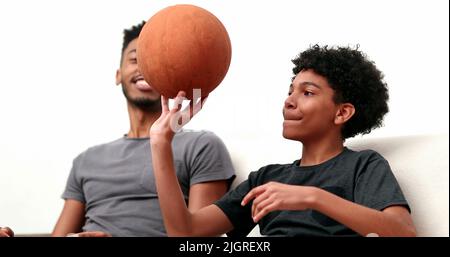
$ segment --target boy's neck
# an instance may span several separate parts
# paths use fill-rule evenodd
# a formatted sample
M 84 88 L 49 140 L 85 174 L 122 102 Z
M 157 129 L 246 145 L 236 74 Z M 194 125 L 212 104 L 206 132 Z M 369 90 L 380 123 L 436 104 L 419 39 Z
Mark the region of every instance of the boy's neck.
M 344 148 L 343 141 L 340 137 L 323 137 L 319 140 L 315 140 L 312 142 L 302 142 L 303 144 L 302 155 L 301 159 L 300 166 L 308 166 L 317 165 L 326 161 L 338 155 L 342 152 Z
M 161 114 L 161 111 L 148 112 L 150 111 L 145 111 L 129 104 L 128 105 L 128 109 L 130 124 L 130 129 L 127 135 L 128 138 L 144 138 L 149 137 L 149 130 L 153 123 L 158 119 Z

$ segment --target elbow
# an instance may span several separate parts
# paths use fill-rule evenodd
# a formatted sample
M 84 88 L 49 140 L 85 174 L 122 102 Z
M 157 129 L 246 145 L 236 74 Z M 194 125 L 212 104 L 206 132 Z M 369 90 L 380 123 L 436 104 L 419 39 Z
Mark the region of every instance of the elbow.
M 195 236 L 193 235 L 195 234 L 188 230 L 172 229 L 167 231 L 167 236 L 170 237 L 190 237 Z
M 194 225 L 193 227 L 192 220 L 192 214 L 188 211 L 181 217 L 163 216 L 164 223 L 166 231 L 168 237 L 188 237 L 195 236 Z
M 187 236 L 187 233 L 185 231 L 177 229 L 167 229 L 167 236 L 170 237 L 182 237 Z
M 187 237 L 196 236 L 193 234 L 195 234 L 193 230 L 192 231 L 191 226 L 185 225 L 187 226 L 179 226 L 175 227 L 171 226 L 166 226 L 167 236 L 170 237 Z
M 404 228 L 396 230 L 392 230 L 378 233 L 370 233 L 365 236 L 370 236 L 393 237 L 417 237 L 417 234 L 415 229 L 413 226 L 409 226 Z
M 417 237 L 417 233 L 415 228 L 414 225 L 409 225 L 405 230 L 405 235 L 403 236 L 408 237 Z
M 401 228 L 402 227 L 400 235 L 397 236 L 406 237 L 417 237 L 417 232 L 414 224 L 412 220 L 408 220 L 408 221 L 404 222 L 403 220 Z
M 417 237 L 417 233 L 415 228 L 414 225 L 405 225 L 400 229 L 398 229 L 398 230 L 394 232 L 394 231 L 389 234 L 392 234 L 387 236 L 401 237 Z
M 385 218 L 385 228 L 389 230 L 387 230 L 387 236 L 402 237 L 417 237 L 416 229 L 412 218 L 405 208 L 400 209 L 393 209 L 388 212 L 384 212 Z

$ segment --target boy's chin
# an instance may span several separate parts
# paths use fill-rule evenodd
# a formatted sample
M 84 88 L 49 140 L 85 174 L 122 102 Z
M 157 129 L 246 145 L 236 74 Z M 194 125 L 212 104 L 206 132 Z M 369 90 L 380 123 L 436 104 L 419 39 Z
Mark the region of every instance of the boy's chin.
M 289 133 L 285 131 L 284 130 L 282 134 L 285 139 L 297 141 L 301 141 L 301 137 L 299 135 L 291 133 Z

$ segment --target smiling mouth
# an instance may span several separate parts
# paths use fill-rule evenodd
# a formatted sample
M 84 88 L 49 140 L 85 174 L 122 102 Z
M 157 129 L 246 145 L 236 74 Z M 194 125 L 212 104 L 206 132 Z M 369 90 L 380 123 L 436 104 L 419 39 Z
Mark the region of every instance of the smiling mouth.
M 142 75 L 138 75 L 140 76 L 133 77 L 132 82 L 138 89 L 144 91 L 149 91 L 154 89 L 145 81 L 143 76 Z
M 141 75 L 136 75 L 138 76 L 134 76 L 132 79 L 132 82 L 135 83 L 138 81 L 144 80 L 144 77 Z

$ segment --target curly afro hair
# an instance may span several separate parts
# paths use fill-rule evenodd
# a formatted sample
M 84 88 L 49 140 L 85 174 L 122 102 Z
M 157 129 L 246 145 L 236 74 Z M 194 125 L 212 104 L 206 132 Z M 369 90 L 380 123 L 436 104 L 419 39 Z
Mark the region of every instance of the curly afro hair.
M 312 69 L 315 73 L 326 78 L 329 84 L 334 91 L 334 103 L 350 103 L 354 105 L 355 109 L 355 113 L 352 118 L 347 121 L 342 130 L 342 135 L 343 139 L 350 138 L 358 134 L 368 134 L 371 130 L 382 126 L 383 117 L 389 110 L 387 103 L 389 98 L 387 85 L 383 80 L 383 75 L 377 68 L 373 62 L 369 60 L 365 54 L 358 50 L 358 45 L 355 50 L 348 47 L 331 47 L 314 45 L 305 51 L 300 53 L 296 58 L 292 60 L 294 64 L 293 72 L 296 76 L 300 71 Z
M 146 22 L 144 21 L 142 21 L 142 22 L 138 24 L 133 26 L 129 29 L 124 29 L 123 34 L 123 41 L 121 54 L 123 55 L 123 54 L 125 50 L 128 46 L 131 41 L 139 37 L 139 35 L 142 29 Z

